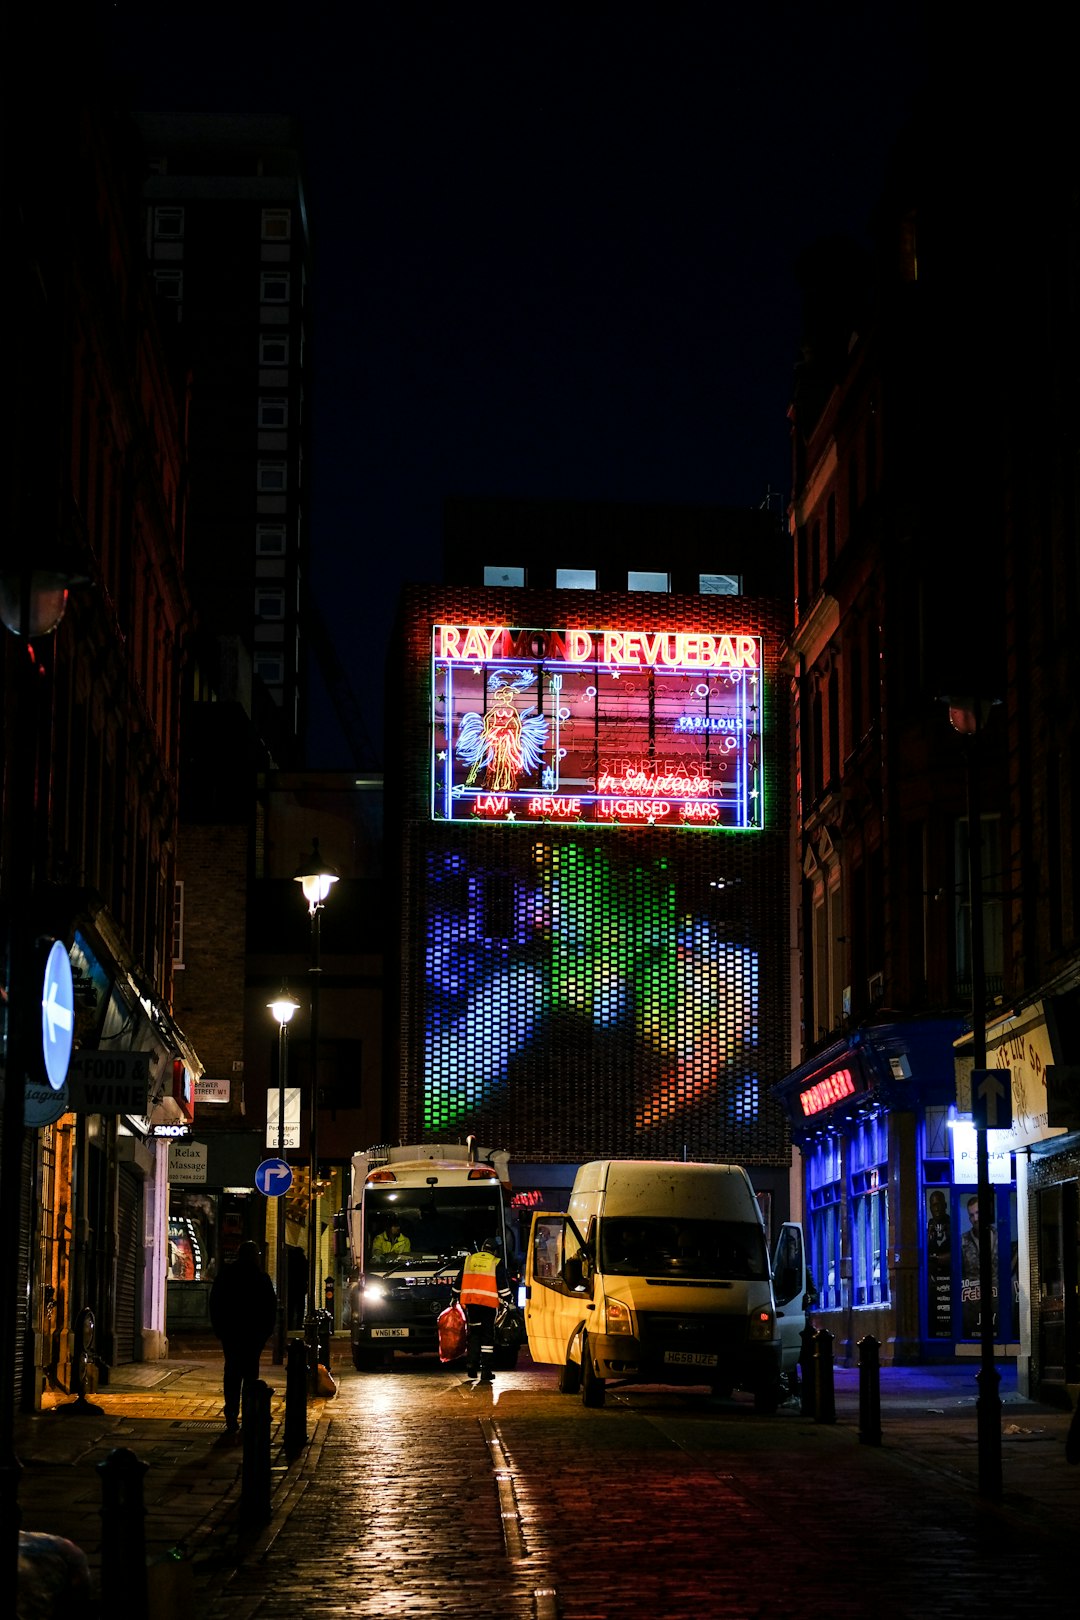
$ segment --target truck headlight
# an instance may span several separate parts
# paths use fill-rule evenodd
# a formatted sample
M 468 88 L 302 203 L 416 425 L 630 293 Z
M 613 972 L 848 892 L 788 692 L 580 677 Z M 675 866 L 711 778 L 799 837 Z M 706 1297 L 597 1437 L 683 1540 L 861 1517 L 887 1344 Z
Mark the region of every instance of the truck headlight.
M 773 1310 L 769 1308 L 761 1308 L 751 1314 L 749 1326 L 749 1340 L 754 1341 L 771 1341 L 775 1336 L 775 1316 Z
M 380 1282 L 368 1282 L 363 1291 L 364 1299 L 373 1302 L 383 1300 L 386 1296 L 386 1289 L 384 1284 Z
M 633 1330 L 631 1312 L 628 1306 L 620 1301 L 610 1298 L 605 1298 L 606 1330 L 609 1334 L 632 1334 Z

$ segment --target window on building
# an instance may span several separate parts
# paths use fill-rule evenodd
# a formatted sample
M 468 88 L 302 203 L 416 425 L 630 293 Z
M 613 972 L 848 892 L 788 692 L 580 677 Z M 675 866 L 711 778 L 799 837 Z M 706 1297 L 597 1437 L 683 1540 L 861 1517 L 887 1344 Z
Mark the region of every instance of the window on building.
M 708 595 L 742 595 L 742 576 L 734 574 L 700 574 L 699 579 L 699 594 Z
M 285 600 L 284 591 L 278 587 L 260 587 L 255 591 L 255 615 L 262 620 L 280 620 L 284 618 L 285 608 Z
M 159 299 L 170 308 L 178 323 L 182 317 L 183 291 L 183 270 L 179 268 L 163 268 L 157 267 L 152 271 L 155 290 Z
M 980 817 L 982 870 L 984 967 L 987 989 L 992 994 L 1000 994 L 1003 987 L 1004 955 L 1004 914 L 1000 816 L 987 814 Z M 970 997 L 971 977 L 971 895 L 969 879 L 969 824 L 966 817 L 957 821 L 955 843 L 956 879 L 956 958 L 957 988 Z
M 666 573 L 645 571 L 628 571 L 627 578 L 627 591 L 635 591 L 658 592 L 666 593 L 670 591 L 670 575 Z
M 485 586 L 525 587 L 525 567 L 503 567 L 484 565 L 483 580 Z
M 184 969 L 184 881 L 175 881 L 174 886 L 172 924 L 172 964 L 174 969 Z
M 843 1228 L 843 1180 L 842 1147 L 839 1137 L 831 1133 L 817 1141 L 809 1152 L 808 1171 L 808 1258 L 811 1272 L 818 1289 L 818 1308 L 824 1310 L 842 1309 L 841 1260 Z
M 263 303 L 288 303 L 290 295 L 290 277 L 288 272 L 278 271 L 262 271 L 260 275 L 260 298 Z
M 288 402 L 286 398 L 265 396 L 258 400 L 258 424 L 260 428 L 277 429 L 285 428 L 288 424 Z
M 289 363 L 289 339 L 287 335 L 271 334 L 259 334 L 259 365 L 266 367 L 286 367 Z
M 581 569 L 559 568 L 556 571 L 556 589 L 567 589 L 595 590 L 597 585 L 596 569 Z
M 287 208 L 267 208 L 262 210 L 261 237 L 263 241 L 279 241 L 288 240 L 291 235 L 291 210 Z
M 286 532 L 284 524 L 257 524 L 256 529 L 256 553 L 261 556 L 283 556 L 286 549 Z
M 184 235 L 184 208 L 176 206 L 158 206 L 153 209 L 153 238 L 158 241 L 167 241 L 182 240 Z
M 260 460 L 257 465 L 257 486 L 259 491 L 268 493 L 285 491 L 287 487 L 287 470 L 285 460 Z
M 281 686 L 284 680 L 284 659 L 280 653 L 272 653 L 261 651 L 256 653 L 254 660 L 255 673 L 268 687 Z
M 851 1173 L 853 1304 L 857 1307 L 889 1303 L 888 1252 L 888 1122 L 886 1114 L 877 1114 L 861 1121 L 856 1128 L 851 1141 Z

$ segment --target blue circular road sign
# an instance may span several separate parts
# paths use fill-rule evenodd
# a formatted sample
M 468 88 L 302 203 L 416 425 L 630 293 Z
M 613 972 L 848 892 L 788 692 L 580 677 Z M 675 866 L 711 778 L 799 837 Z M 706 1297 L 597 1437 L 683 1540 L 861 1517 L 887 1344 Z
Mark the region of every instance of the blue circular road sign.
M 280 1196 L 288 1191 L 293 1181 L 293 1173 L 287 1162 L 279 1158 L 272 1158 L 261 1162 L 255 1171 L 255 1185 L 260 1192 L 269 1197 Z
M 65 1085 L 72 1050 L 74 1026 L 74 1007 L 73 980 L 69 955 L 61 941 L 54 941 L 46 956 L 42 982 L 42 1052 L 45 1071 L 50 1086 L 57 1092 Z

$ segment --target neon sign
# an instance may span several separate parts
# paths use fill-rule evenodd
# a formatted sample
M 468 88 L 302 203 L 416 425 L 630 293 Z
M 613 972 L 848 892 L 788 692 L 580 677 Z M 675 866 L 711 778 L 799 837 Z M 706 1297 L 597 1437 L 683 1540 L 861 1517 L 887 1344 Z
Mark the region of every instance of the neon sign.
M 432 650 L 432 815 L 435 820 L 753 829 L 762 827 L 762 638 L 747 633 L 517 628 L 442 624 L 434 627 Z
M 804 1115 L 808 1116 L 818 1113 L 856 1092 L 856 1086 L 850 1070 L 845 1068 L 831 1074 L 800 1093 L 800 1102 Z

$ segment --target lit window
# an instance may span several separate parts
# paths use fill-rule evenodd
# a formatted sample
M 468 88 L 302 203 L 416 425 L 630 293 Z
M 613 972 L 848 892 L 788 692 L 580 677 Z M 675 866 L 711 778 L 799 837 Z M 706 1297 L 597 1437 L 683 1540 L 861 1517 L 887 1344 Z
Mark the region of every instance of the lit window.
M 741 576 L 730 574 L 701 574 L 699 578 L 699 593 L 710 595 L 742 595 L 742 585 Z
M 595 569 L 574 569 L 558 568 L 556 572 L 556 588 L 563 589 L 595 590 L 597 585 Z
M 289 340 L 287 335 L 267 334 L 259 334 L 259 365 L 269 367 L 278 367 L 287 366 L 289 362 Z
M 500 567 L 485 565 L 484 570 L 484 585 L 491 586 L 523 587 L 525 583 L 525 571 L 523 567 Z
M 279 588 L 258 588 L 255 594 L 255 608 L 256 616 L 262 620 L 281 620 L 284 616 L 285 607 L 284 592 Z
M 627 577 L 627 590 L 634 591 L 661 592 L 666 593 L 670 591 L 670 575 L 666 573 L 643 571 L 629 571 Z
M 286 533 L 284 524 L 257 524 L 256 529 L 256 555 L 267 556 L 284 555 L 286 547 Z
M 184 211 L 182 207 L 168 206 L 170 207 L 155 207 L 153 211 L 153 231 L 155 240 L 182 240 L 184 233 Z
M 259 399 L 258 406 L 258 425 L 262 428 L 283 428 L 287 426 L 288 420 L 288 404 L 286 399 L 281 397 L 264 397 Z
M 262 224 L 261 235 L 263 241 L 272 241 L 289 240 L 291 233 L 291 211 L 286 208 L 269 208 L 262 210 Z
M 284 460 L 260 460 L 257 465 L 257 487 L 260 492 L 269 493 L 286 491 L 287 485 L 287 470 Z
M 288 303 L 290 294 L 290 277 L 288 272 L 274 271 L 263 271 L 260 275 L 260 298 L 263 303 Z

